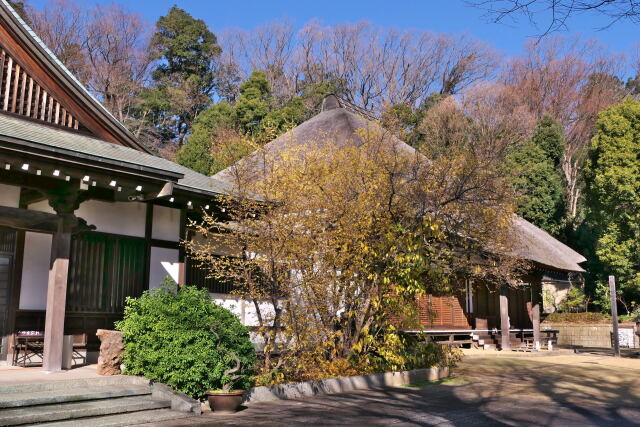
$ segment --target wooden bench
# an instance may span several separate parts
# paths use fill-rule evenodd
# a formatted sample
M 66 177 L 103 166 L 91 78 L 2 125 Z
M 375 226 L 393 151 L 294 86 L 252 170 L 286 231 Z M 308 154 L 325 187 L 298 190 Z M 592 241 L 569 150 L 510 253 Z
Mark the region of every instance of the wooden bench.
M 459 346 L 465 344 L 473 344 L 473 341 L 469 333 L 462 333 L 458 334 L 454 333 L 444 333 L 440 334 L 429 334 L 428 336 L 433 343 L 441 345 L 454 346 Z M 456 336 L 461 337 L 461 336 L 470 337 L 463 339 L 456 339 Z M 437 338 L 447 338 L 443 340 L 434 339 Z

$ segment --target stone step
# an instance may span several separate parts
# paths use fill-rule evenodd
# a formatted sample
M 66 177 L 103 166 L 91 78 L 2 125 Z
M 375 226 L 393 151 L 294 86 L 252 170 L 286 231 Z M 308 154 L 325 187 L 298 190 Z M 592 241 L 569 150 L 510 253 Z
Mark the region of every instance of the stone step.
M 155 399 L 150 396 L 132 396 L 124 397 L 47 405 L 21 407 L 0 410 L 0 425 L 13 425 L 37 423 L 103 416 L 107 415 L 167 408 L 171 406 L 171 401 Z
M 128 426 L 148 424 L 154 425 L 159 422 L 175 420 L 194 416 L 194 413 L 188 413 L 175 411 L 168 409 L 155 409 L 122 414 L 111 415 L 89 418 L 40 424 L 36 425 L 40 427 L 84 427 L 88 426 L 95 427 L 109 427 Z
M 39 381 L 19 383 L 8 383 L 0 384 L 0 395 L 4 394 L 19 393 L 30 393 L 48 391 L 55 392 L 65 390 L 73 390 L 85 388 L 111 387 L 114 386 L 146 386 L 150 385 L 150 381 L 142 377 L 122 375 L 110 376 L 91 378 L 83 378 L 64 380 L 59 380 Z
M 98 387 L 80 388 L 65 390 L 7 393 L 0 394 L 0 408 L 13 408 L 40 405 L 81 401 L 113 398 L 118 397 L 146 395 L 152 394 L 150 386 L 140 386 L 130 385 L 128 386 L 112 386 Z

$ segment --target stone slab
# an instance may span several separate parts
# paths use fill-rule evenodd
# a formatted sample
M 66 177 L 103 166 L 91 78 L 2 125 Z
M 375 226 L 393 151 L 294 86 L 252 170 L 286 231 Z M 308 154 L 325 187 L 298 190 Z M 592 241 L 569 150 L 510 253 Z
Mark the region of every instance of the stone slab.
M 59 390 L 55 392 L 48 391 L 32 392 L 4 393 L 0 394 L 0 408 L 12 408 L 28 406 L 62 403 L 91 400 L 104 399 L 108 399 L 117 397 L 151 395 L 151 388 L 148 386 L 130 386 L 126 387 L 118 386 L 106 386 L 104 387 L 78 388 L 71 390 Z
M 5 409 L 0 412 L 0 425 L 14 425 L 93 417 L 128 412 L 133 412 L 152 409 L 168 408 L 171 405 L 169 401 L 158 400 L 148 397 L 135 396 L 101 400 L 24 407 L 9 409 Z
M 253 403 L 266 401 L 295 399 L 320 395 L 347 392 L 357 390 L 370 389 L 386 387 L 396 387 L 426 381 L 436 381 L 449 376 L 449 368 L 431 368 L 406 371 L 394 372 L 329 379 L 318 381 L 294 383 L 271 386 L 262 386 L 249 389 L 244 398 L 244 403 Z

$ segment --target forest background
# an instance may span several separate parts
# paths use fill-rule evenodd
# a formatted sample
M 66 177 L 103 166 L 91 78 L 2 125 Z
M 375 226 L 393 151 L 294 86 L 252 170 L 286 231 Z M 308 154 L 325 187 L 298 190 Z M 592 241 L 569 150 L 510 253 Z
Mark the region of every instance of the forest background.
M 315 19 L 299 27 L 283 19 L 250 30 L 226 29 L 215 35 L 203 20 L 174 5 L 153 24 L 120 4 L 92 5 L 67 0 L 47 0 L 40 8 L 23 1 L 10 2 L 47 45 L 105 107 L 152 151 L 209 176 L 318 113 L 322 97 L 332 92 L 372 116 L 416 148 L 435 140 L 457 144 L 456 132 L 465 122 L 464 98 L 483 99 L 483 104 L 523 112 L 522 123 L 528 127 L 527 135 L 500 154 L 502 167 L 510 171 L 512 188 L 518 193 L 518 213 L 587 257 L 584 290 L 574 293 L 564 310 L 608 310 L 605 277 L 615 273 L 619 284 L 619 303 L 628 315 L 639 309 L 640 297 L 640 164 L 640 76 L 640 47 L 629 52 L 614 52 L 596 40 L 554 32 L 529 40 L 520 54 L 507 56 L 492 46 L 467 34 L 452 34 L 381 27 L 365 22 L 326 25 Z

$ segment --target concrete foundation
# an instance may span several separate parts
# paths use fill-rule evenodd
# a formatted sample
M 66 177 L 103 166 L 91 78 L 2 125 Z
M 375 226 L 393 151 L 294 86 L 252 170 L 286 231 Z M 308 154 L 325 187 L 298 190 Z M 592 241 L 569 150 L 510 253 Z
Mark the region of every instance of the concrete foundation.
M 612 348 L 611 336 L 613 329 L 612 324 L 581 324 L 559 323 L 551 323 L 543 322 L 541 329 L 552 329 L 559 330 L 557 345 L 569 347 L 576 346 L 585 347 Z M 636 325 L 632 323 L 623 323 L 619 325 L 619 329 L 633 329 L 635 333 Z M 640 344 L 638 335 L 634 334 L 634 348 L 640 348 Z

